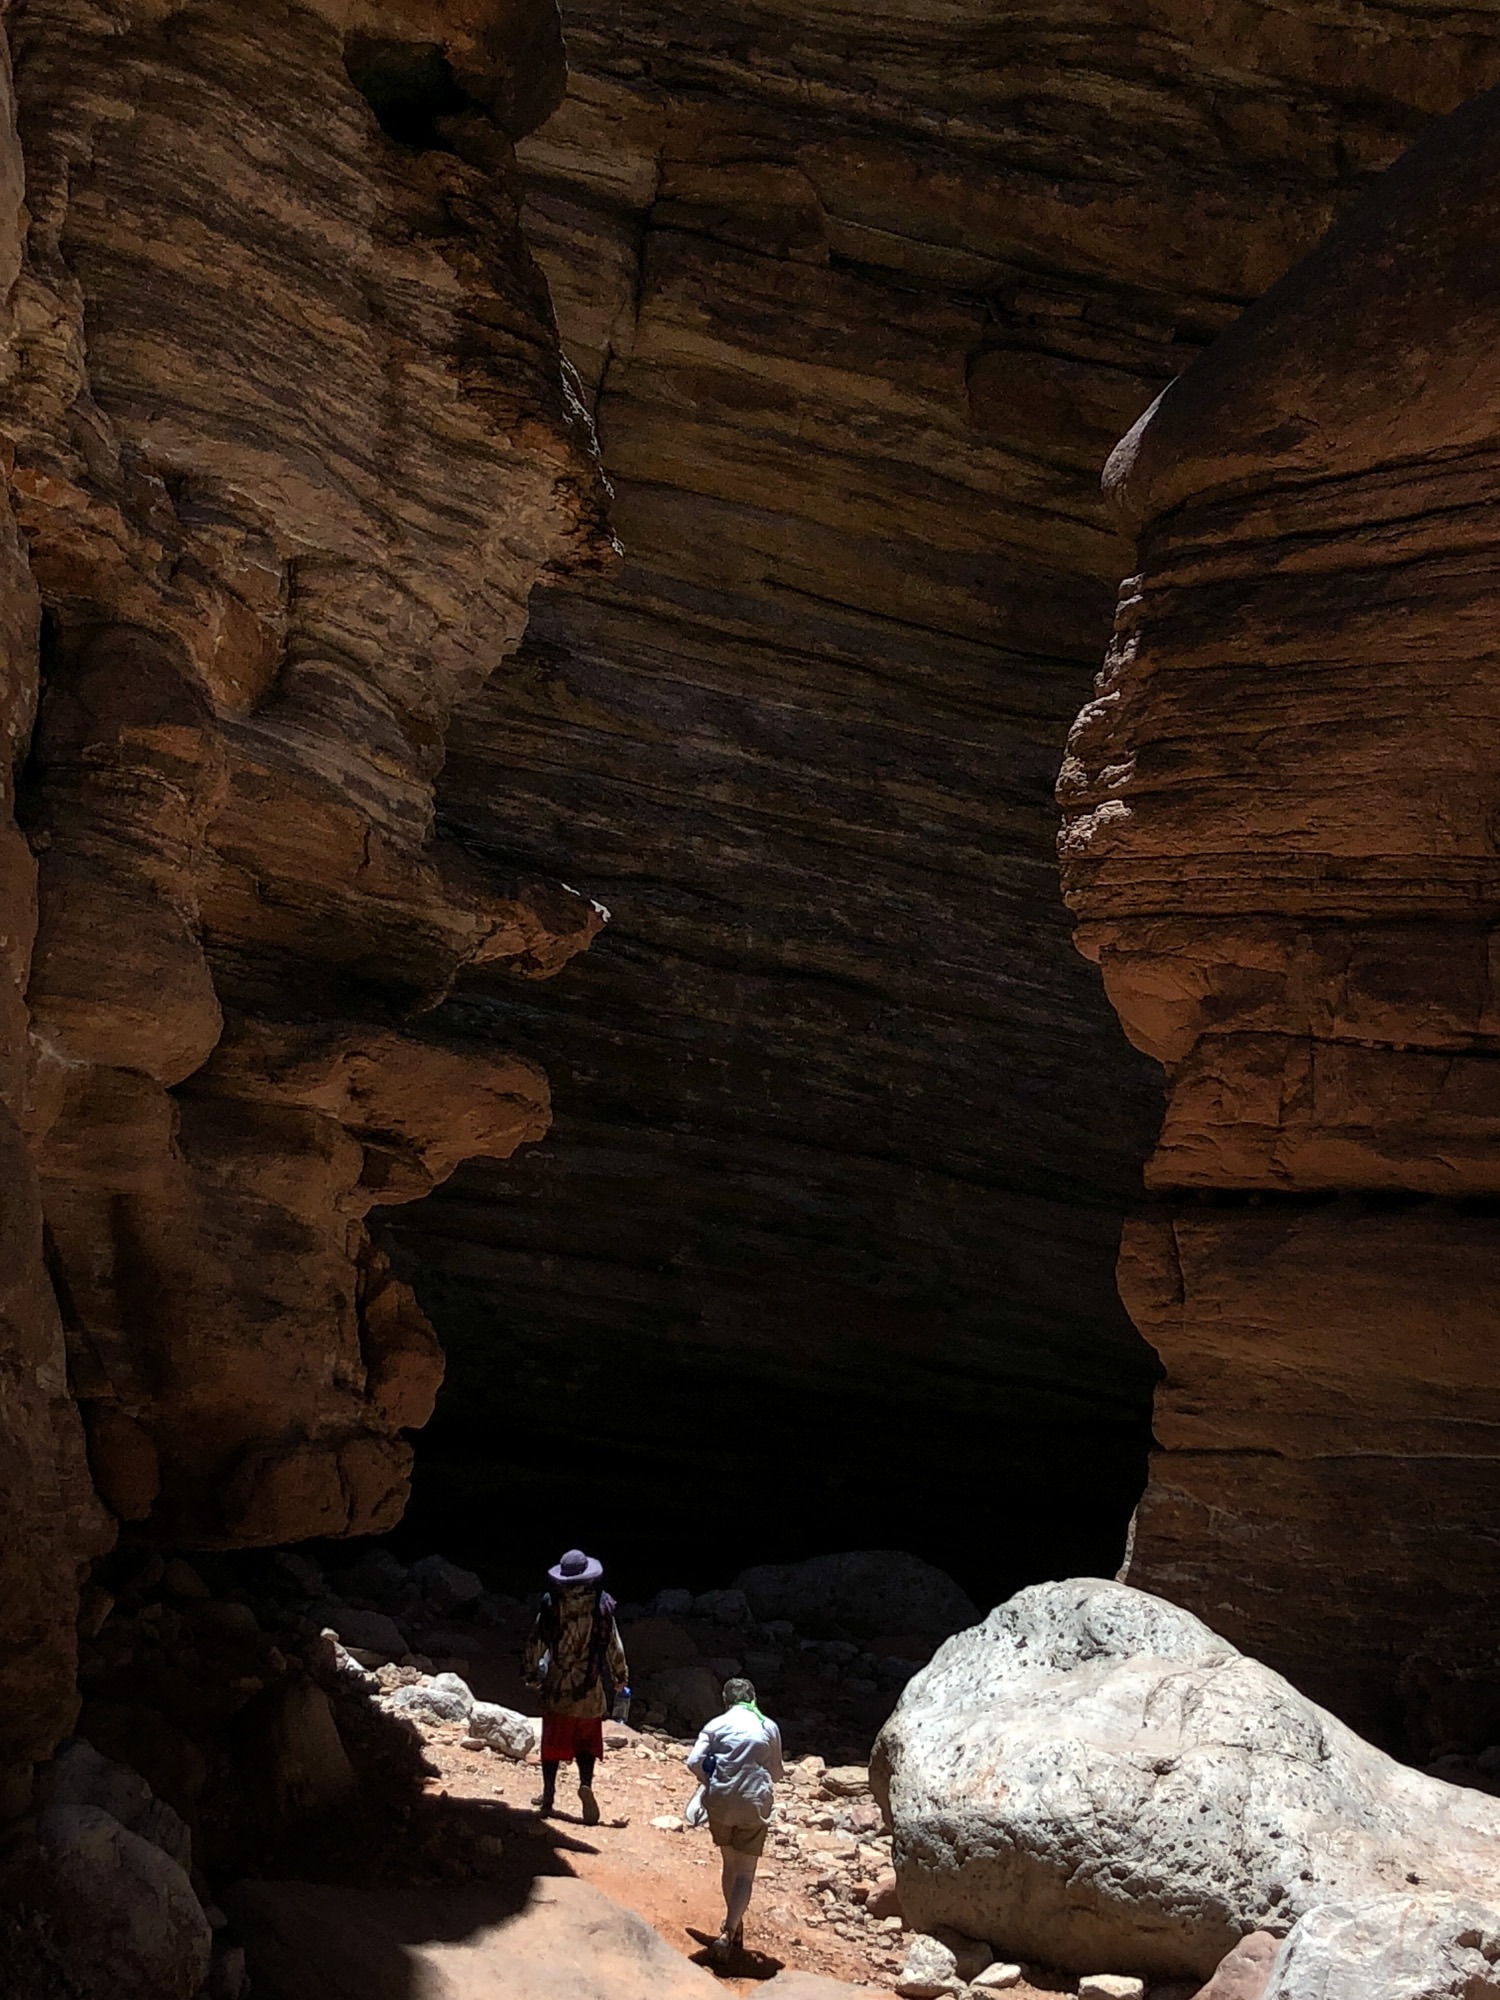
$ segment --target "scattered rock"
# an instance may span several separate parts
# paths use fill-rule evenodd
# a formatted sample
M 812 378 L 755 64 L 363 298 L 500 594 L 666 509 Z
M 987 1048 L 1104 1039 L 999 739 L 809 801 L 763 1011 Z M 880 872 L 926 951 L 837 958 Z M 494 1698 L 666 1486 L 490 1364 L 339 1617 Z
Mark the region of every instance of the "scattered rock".
M 992 1961 L 994 1955 L 987 1942 L 969 1937 L 946 1926 L 935 1927 L 933 1935 L 954 1957 L 958 1978 L 965 1984 L 972 1982 Z M 1098 1995 L 1095 2000 L 1139 2000 L 1139 1995 L 1129 1996 Z
M 868 1795 L 870 1790 L 869 1767 L 861 1765 L 847 1765 L 828 1768 L 821 1773 L 820 1788 L 825 1796 L 840 1798 L 852 1798 Z
M 272 1781 L 277 1812 L 284 1818 L 325 1810 L 347 1800 L 357 1788 L 356 1776 L 338 1732 L 326 1692 L 312 1681 L 286 1682 L 277 1695 L 269 1723 L 269 1742 L 272 1761 Z
M 908 1687 L 877 1742 L 871 1779 L 894 1824 L 893 1856 L 906 1920 L 927 1930 L 942 1922 L 996 1938 L 1045 1964 L 1081 1971 L 1112 1964 L 1156 1975 L 1208 1975 L 1248 1930 L 1285 1930 L 1312 1909 L 1394 1887 L 1393 1870 L 1420 1872 L 1424 1887 L 1483 1896 L 1500 1877 L 1500 1804 L 1401 1767 L 1184 1611 L 1126 1586 L 1088 1579 L 1030 1587 L 946 1645 Z
M 711 1619 L 722 1626 L 738 1626 L 749 1622 L 751 1612 L 744 1592 L 740 1587 L 707 1591 L 697 1596 L 692 1603 L 692 1613 L 697 1617 Z
M 474 1701 L 466 1718 L 470 1736 L 515 1761 L 524 1761 L 537 1742 L 537 1727 L 533 1719 L 495 1704 Z
M 947 1634 L 974 1623 L 979 1614 L 969 1598 L 946 1573 L 908 1553 L 896 1551 L 860 1551 L 814 1558 L 797 1564 L 760 1566 L 744 1571 L 735 1579 L 757 1621 L 789 1620 L 796 1629 L 814 1635 L 871 1637 L 877 1634 L 904 1631 Z
M 209 1972 L 213 1933 L 184 1869 L 157 1845 L 131 1831 L 111 1814 L 95 1806 L 55 1804 L 42 1813 L 38 1829 L 46 1866 L 45 1893 L 70 1972 L 84 1992 L 115 2000 L 192 2000 Z
M 650 1822 L 651 1826 L 657 1830 L 670 1833 L 681 1833 L 684 1829 L 684 1822 L 679 1816 L 667 1814 L 654 1817 Z
M 275 1552 L 274 1564 L 293 1589 L 309 1597 L 323 1595 L 325 1587 L 322 1570 L 316 1561 L 296 1550 Z
M 1437 1895 L 1390 1895 L 1326 1904 L 1300 1919 L 1279 1949 L 1265 1991 L 1265 2000 L 1491 2000 L 1500 1995 L 1500 1911 L 1467 1896 Z
M 39 1774 L 38 1801 L 44 1807 L 94 1807 L 110 1815 L 132 1833 L 152 1843 L 185 1870 L 191 1867 L 191 1838 L 186 1824 L 166 1802 L 156 1798 L 146 1780 L 129 1768 L 106 1759 L 80 1737 L 62 1744 L 53 1762 Z
M 958 1974 L 956 1954 L 934 1936 L 918 1933 L 912 1939 L 905 1963 L 895 1982 L 895 1992 L 905 2000 L 938 2000 L 938 1996 L 958 1992 L 963 1983 Z
M 647 1702 L 664 1710 L 667 1718 L 695 1734 L 705 1723 L 723 1710 L 722 1683 L 706 1666 L 687 1666 L 664 1670 L 648 1678 L 643 1691 Z
M 1078 1983 L 1079 2000 L 1144 2000 L 1145 1983 L 1141 1978 L 1124 1975 L 1093 1974 L 1083 1976 Z
M 1260 2000 L 1269 1982 L 1273 1965 L 1281 1946 L 1281 1939 L 1266 1931 L 1255 1931 L 1242 1938 L 1220 1963 L 1208 1982 L 1197 1994 L 1196 2000 Z
M 1020 1983 L 1023 1976 L 1023 1967 L 1018 1963 L 995 1960 L 979 1972 L 971 1982 L 972 1987 L 982 1995 L 1006 1990 Z
M 851 2000 L 864 1989 L 826 1976 L 792 1968 L 784 1968 L 769 1981 L 755 1988 L 756 1995 L 767 1996 L 767 2000 Z
M 693 1607 L 693 1592 L 678 1588 L 667 1588 L 657 1592 L 649 1602 L 647 1608 L 651 1615 L 664 1618 L 685 1617 L 691 1614 Z
M 885 1868 L 876 1876 L 866 1901 L 865 1907 L 871 1916 L 878 1919 L 894 1919 L 899 1923 L 902 1913 L 896 1874 L 893 1868 Z
M 175 1558 L 166 1564 L 162 1579 L 162 1588 L 170 1595 L 186 1601 L 204 1601 L 210 1596 L 208 1587 L 199 1574 L 187 1561 L 181 1558 Z
M 697 1663 L 699 1657 L 697 1645 L 691 1635 L 679 1624 L 665 1617 L 652 1616 L 631 1625 L 625 1638 L 631 1668 L 638 1685 L 643 1685 L 650 1675 L 669 1668 Z
M 414 1564 L 409 1573 L 430 1605 L 441 1614 L 448 1614 L 462 1607 L 476 1603 L 484 1592 L 483 1580 L 475 1573 L 452 1563 L 435 1553 Z
M 386 1659 L 400 1658 L 410 1650 L 407 1637 L 392 1619 L 381 1612 L 357 1609 L 329 1601 L 316 1606 L 313 1614 L 323 1626 L 334 1631 L 345 1646 L 357 1647 Z
M 467 1723 L 475 1707 L 474 1698 L 466 1683 L 457 1675 L 445 1673 L 430 1679 L 424 1678 L 413 1684 L 400 1687 L 381 1699 L 388 1712 L 429 1718 L 434 1721 L 453 1723 Z

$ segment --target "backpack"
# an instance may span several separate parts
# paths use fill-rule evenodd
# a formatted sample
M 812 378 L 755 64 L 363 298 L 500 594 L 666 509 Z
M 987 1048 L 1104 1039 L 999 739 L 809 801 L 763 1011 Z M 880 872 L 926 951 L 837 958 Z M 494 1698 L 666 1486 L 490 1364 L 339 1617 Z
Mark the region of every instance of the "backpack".
M 610 1637 L 616 1610 L 616 1600 L 601 1586 L 596 1586 L 587 1659 L 590 1667 L 589 1685 L 602 1683 L 607 1707 L 612 1705 L 617 1690 L 607 1662 Z M 561 1622 L 555 1598 L 551 1592 L 543 1593 L 539 1614 L 540 1630 L 549 1651 L 554 1653 L 561 1632 Z

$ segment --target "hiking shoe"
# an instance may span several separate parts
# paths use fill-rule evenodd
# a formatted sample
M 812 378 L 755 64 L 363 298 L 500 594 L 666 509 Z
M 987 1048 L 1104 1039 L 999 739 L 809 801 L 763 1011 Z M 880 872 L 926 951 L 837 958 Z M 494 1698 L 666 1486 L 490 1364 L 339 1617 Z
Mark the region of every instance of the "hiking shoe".
M 596 1825 L 600 1822 L 601 1814 L 594 1792 L 590 1786 L 579 1786 L 583 1823 L 590 1826 Z
M 555 1801 L 553 1797 L 544 1792 L 533 1797 L 531 1804 L 542 1816 L 548 1816 L 555 1812 Z

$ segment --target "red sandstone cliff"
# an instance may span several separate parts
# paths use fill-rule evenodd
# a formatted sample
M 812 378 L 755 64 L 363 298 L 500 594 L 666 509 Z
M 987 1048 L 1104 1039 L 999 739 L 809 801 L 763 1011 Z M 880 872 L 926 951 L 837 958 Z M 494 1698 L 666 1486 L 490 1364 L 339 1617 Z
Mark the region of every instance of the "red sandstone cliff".
M 1166 1066 L 1169 1103 L 1147 1177 L 1162 1201 L 1128 1226 L 1120 1273 L 1126 1304 L 1166 1362 L 1151 1483 L 1139 1516 L 1130 1580 L 1175 1598 L 1366 1726 L 1429 1747 L 1500 1723 L 1493 1606 L 1500 1588 L 1500 1392 L 1492 1320 L 1500 1261 L 1494 933 L 1500 906 L 1493 533 L 1500 402 L 1494 331 L 1500 307 L 1500 97 L 1491 92 L 1435 128 L 1165 396 L 1116 451 L 1106 480 L 1140 536 L 1139 574 L 1127 579 L 1099 692 L 1076 722 L 1062 779 L 1065 875 L 1079 935 L 1134 1041 Z
M 0 413 L 11 506 L 0 535 L 1 698 L 10 747 L 0 828 L 0 1105 L 3 1367 L 0 1377 L 0 1592 L 9 1607 L 0 1703 L 0 1810 L 15 1803 L 73 1712 L 72 1625 L 79 1566 L 108 1543 L 111 1515 L 202 1546 L 380 1529 L 400 1515 L 411 1453 L 402 1432 L 429 1414 L 443 1363 L 429 1325 L 367 1239 L 368 1207 L 421 1196 L 473 1152 L 502 1157 L 547 1129 L 547 1084 L 535 1064 L 422 1028 L 460 969 L 482 961 L 543 978 L 591 940 L 600 913 L 569 891 L 494 880 L 433 834 L 433 788 L 450 713 L 521 636 L 533 583 L 609 554 L 590 425 L 563 377 L 547 295 L 519 232 L 511 137 L 559 95 L 562 53 L 550 9 L 466 6 L 70 5 L 14 5 L 0 140 L 0 267 L 6 355 Z M 440 118 L 422 150 L 386 136 L 384 118 Z

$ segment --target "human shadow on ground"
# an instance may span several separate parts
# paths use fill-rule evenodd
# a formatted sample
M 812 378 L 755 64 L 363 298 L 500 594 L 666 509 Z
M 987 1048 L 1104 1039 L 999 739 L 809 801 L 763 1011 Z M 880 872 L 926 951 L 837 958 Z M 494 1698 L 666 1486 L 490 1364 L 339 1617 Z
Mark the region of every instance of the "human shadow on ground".
M 697 1940 L 702 1949 L 689 1955 L 690 1961 L 720 1977 L 764 1982 L 775 1977 L 785 1966 L 785 1961 L 769 1953 L 740 1947 L 725 1953 L 714 1952 L 716 1934 L 687 1925 L 687 1934 Z

